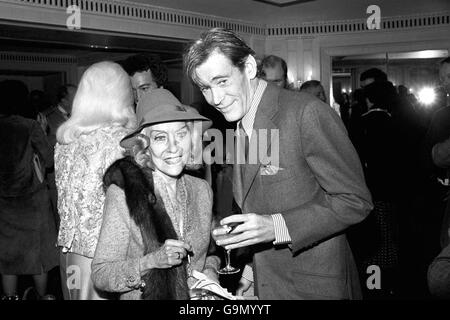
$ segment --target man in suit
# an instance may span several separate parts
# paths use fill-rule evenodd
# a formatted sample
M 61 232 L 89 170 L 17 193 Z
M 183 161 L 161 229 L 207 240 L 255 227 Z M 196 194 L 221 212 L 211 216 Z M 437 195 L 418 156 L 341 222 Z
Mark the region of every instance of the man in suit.
M 238 121 L 239 135 L 248 135 L 250 151 L 258 142 L 258 135 L 264 129 L 279 133 L 279 139 L 272 142 L 269 148 L 275 150 L 279 146 L 278 165 L 268 164 L 260 158 L 255 164 L 234 164 L 233 191 L 236 202 L 242 210 L 242 214 L 231 215 L 221 220 L 221 224 L 240 222 L 227 239 L 216 242 L 227 249 L 250 247 L 253 254 L 253 269 L 255 294 L 261 299 L 353 299 L 361 297 L 360 287 L 356 267 L 344 233 L 347 227 L 364 219 L 372 209 L 371 196 L 365 184 L 361 166 L 357 155 L 338 116 L 330 107 L 311 95 L 282 89 L 256 77 L 257 66 L 253 51 L 238 35 L 228 30 L 217 28 L 204 33 L 186 52 L 184 59 L 187 74 L 199 87 L 208 103 L 221 112 L 227 121 Z M 245 268 L 241 284 L 242 292 L 250 287 L 249 269 Z M 248 160 L 255 154 L 247 153 Z
M 77 88 L 76 86 L 69 84 L 59 87 L 57 94 L 57 98 L 58 102 L 54 107 L 43 113 L 46 117 L 49 128 L 48 136 L 49 142 L 53 148 L 56 144 L 56 132 L 60 125 L 67 120 L 70 116 L 73 101 Z

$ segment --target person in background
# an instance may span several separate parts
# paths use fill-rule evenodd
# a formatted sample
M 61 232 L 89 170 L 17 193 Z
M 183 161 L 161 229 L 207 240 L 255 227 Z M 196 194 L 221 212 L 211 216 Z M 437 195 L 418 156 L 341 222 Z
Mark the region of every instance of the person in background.
M 50 102 L 44 92 L 40 90 L 34 90 L 30 92 L 30 103 L 33 110 L 36 110 L 37 114 L 37 120 L 41 126 L 46 135 L 48 134 L 50 129 L 49 127 L 47 118 L 44 113 L 50 106 Z
M 44 114 L 46 116 L 49 129 L 48 138 L 51 146 L 54 147 L 56 144 L 56 133 L 60 125 L 64 122 L 69 119 L 71 112 L 74 98 L 77 88 L 75 85 L 69 84 L 59 87 L 57 94 L 57 101 L 56 105 L 52 108 L 45 111 Z
M 227 238 L 215 242 L 228 250 L 248 247 L 252 254 L 254 274 L 250 265 L 244 269 L 237 294 L 242 294 L 249 290 L 254 279 L 255 294 L 261 299 L 359 299 L 361 294 L 357 270 L 346 238 L 343 231 L 351 225 L 364 219 L 372 209 L 371 196 L 365 184 L 361 165 L 354 149 L 349 140 L 342 122 L 329 106 L 308 94 L 286 90 L 257 77 L 257 64 L 254 56 L 255 52 L 233 31 L 220 28 L 215 28 L 203 33 L 188 49 L 184 56 L 184 65 L 187 75 L 199 87 L 208 103 L 222 113 L 228 122 L 237 121 L 238 148 L 250 159 L 257 156 L 250 151 L 258 142 L 260 129 L 274 129 L 279 135 L 279 140 L 274 140 L 272 147 L 278 142 L 279 154 L 273 156 L 271 163 L 260 163 L 261 159 L 256 159 L 256 164 L 234 162 L 233 190 L 235 200 L 242 213 L 228 216 L 220 221 L 221 225 L 235 222 L 240 223 Z M 249 142 L 248 152 L 244 151 L 244 139 Z M 215 235 L 225 234 L 215 229 Z
M 263 58 L 259 66 L 259 76 L 263 79 L 276 85 L 281 88 L 288 89 L 289 87 L 287 75 L 287 65 L 284 59 L 274 55 L 270 55 Z
M 443 104 L 440 109 L 434 112 L 423 142 L 422 157 L 422 164 L 426 171 L 426 179 L 423 190 L 427 197 L 427 209 L 426 221 L 424 217 L 420 220 L 422 226 L 421 230 L 423 233 L 424 249 L 423 268 L 427 267 L 433 258 L 445 247 L 446 237 L 446 232 L 449 221 L 448 214 L 446 209 L 450 192 L 450 173 L 442 155 L 446 153 L 444 146 L 446 146 L 445 142 L 450 136 L 450 106 L 443 100 Z M 450 56 L 439 63 L 439 73 L 441 81 L 441 87 L 444 92 L 450 93 Z
M 129 300 L 156 300 L 189 299 L 189 288 L 196 280 L 191 277 L 193 269 L 199 271 L 217 282 L 218 257 L 209 254 L 212 219 L 212 191 L 206 181 L 184 173 L 184 167 L 188 164 L 194 142 L 191 135 L 194 119 L 207 126 L 210 120 L 203 117 L 187 106 L 183 105 L 166 89 L 154 89 L 139 99 L 137 118 L 141 126 L 122 140 L 121 145 L 130 151 L 130 156 L 115 162 L 107 171 L 104 178 L 106 193 L 105 211 L 98 244 L 92 264 L 92 279 L 97 287 L 106 291 L 120 293 L 120 299 Z
M 438 142 L 433 145 L 431 154 L 434 164 L 438 167 L 446 171 L 445 178 L 450 179 L 449 168 L 450 170 L 450 124 L 445 120 L 450 120 L 450 106 L 442 108 L 434 117 L 434 121 L 432 123 L 435 133 Z M 445 211 L 443 218 L 441 231 L 440 234 L 440 240 L 441 248 L 445 248 L 450 243 L 448 231 L 450 227 L 450 200 L 447 200 Z M 445 58 L 440 65 L 440 76 L 443 90 L 448 94 L 450 94 L 450 58 Z M 445 141 L 441 139 L 446 135 Z M 445 181 L 445 179 L 440 179 Z
M 325 103 L 327 103 L 327 101 L 324 89 L 319 80 L 310 80 L 303 83 L 300 88 L 300 91 L 308 92 L 309 93 L 316 97 Z
M 376 265 L 380 267 L 383 278 L 383 284 L 381 290 L 370 290 L 364 288 L 365 298 L 380 298 L 385 299 L 392 298 L 398 294 L 397 290 L 398 266 L 399 261 L 398 252 L 399 231 L 398 222 L 398 191 L 402 187 L 400 179 L 402 170 L 398 152 L 400 142 L 397 138 L 394 123 L 390 113 L 392 100 L 389 99 L 390 95 L 395 89 L 391 82 L 374 82 L 364 87 L 364 93 L 368 107 L 368 111 L 362 115 L 362 134 L 359 152 L 367 184 L 372 196 L 374 207 L 368 218 L 359 224 L 350 227 L 351 243 L 353 252 L 360 268 L 361 279 L 366 278 L 368 265 Z
M 55 167 L 56 185 L 58 192 L 58 210 L 60 217 L 60 224 L 58 238 L 60 253 L 61 276 L 63 293 L 66 300 L 90 300 L 108 298 L 94 287 L 91 280 L 91 263 L 96 247 L 101 227 L 105 194 L 103 189 L 102 178 L 107 168 L 116 160 L 124 156 L 119 143 L 122 138 L 135 128 L 136 122 L 133 106 L 133 98 L 129 78 L 125 71 L 116 63 L 104 61 L 92 65 L 84 72 L 75 95 L 71 117 L 61 125 L 57 132 L 57 143 L 55 149 Z M 71 285 L 70 276 L 78 277 L 74 283 L 79 285 Z
M 3 293 L 2 300 L 19 300 L 18 289 L 18 276 L 23 275 L 32 275 L 39 299 L 54 300 L 47 293 L 47 275 L 49 271 L 58 265 L 57 251 L 54 245 L 56 240 L 56 229 L 52 214 L 49 195 L 44 181 L 45 169 L 53 166 L 53 154 L 43 131 L 37 121 L 20 116 L 29 112 L 28 90 L 22 82 L 10 80 L 0 82 L 0 96 L 2 100 L 0 104 L 0 268 Z
M 167 68 L 157 56 L 144 54 L 138 54 L 129 57 L 120 63 L 130 77 L 134 96 L 136 106 L 139 100 L 147 91 L 158 88 L 163 88 L 167 85 L 168 79 L 168 72 Z
M 360 78 L 360 83 L 362 88 L 363 88 L 371 83 L 375 82 L 379 82 L 388 81 L 387 74 L 383 71 L 377 68 L 371 68 L 361 73 Z

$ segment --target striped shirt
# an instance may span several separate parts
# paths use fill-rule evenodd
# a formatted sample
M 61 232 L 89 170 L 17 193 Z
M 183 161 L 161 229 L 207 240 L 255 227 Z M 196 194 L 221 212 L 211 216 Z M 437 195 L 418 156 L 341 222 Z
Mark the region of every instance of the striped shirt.
M 267 86 L 267 82 L 259 78 L 259 82 L 251 102 L 250 108 L 244 116 L 238 123 L 238 129 L 242 124 L 242 127 L 245 131 L 248 136 L 249 141 L 250 141 L 252 133 L 258 107 L 261 101 L 262 96 Z M 290 244 L 292 241 L 287 227 L 284 218 L 281 213 L 277 213 L 271 215 L 274 224 L 275 238 L 274 245 Z

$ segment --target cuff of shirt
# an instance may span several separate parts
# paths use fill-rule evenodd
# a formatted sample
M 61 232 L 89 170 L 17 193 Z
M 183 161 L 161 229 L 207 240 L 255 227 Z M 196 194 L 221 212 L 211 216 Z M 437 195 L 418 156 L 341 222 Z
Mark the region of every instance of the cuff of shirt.
M 274 226 L 275 236 L 275 240 L 272 244 L 277 245 L 291 244 L 292 240 L 291 238 L 283 216 L 282 215 L 282 214 L 277 213 L 279 214 L 272 214 L 271 216 L 273 220 Z
M 242 273 L 242 277 L 248 280 L 249 281 L 253 282 L 254 280 L 253 275 L 253 271 L 252 267 L 248 264 L 247 265 L 246 264 Z

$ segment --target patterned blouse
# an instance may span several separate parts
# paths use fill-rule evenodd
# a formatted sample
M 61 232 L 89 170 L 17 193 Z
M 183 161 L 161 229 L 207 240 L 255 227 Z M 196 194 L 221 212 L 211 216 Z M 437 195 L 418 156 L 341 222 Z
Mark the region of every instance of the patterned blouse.
M 67 145 L 56 144 L 55 151 L 55 177 L 58 194 L 58 212 L 61 220 L 58 237 L 58 245 L 63 247 L 63 252 L 70 252 L 93 258 L 96 248 L 101 225 L 105 195 L 102 179 L 107 168 L 116 160 L 123 157 L 123 150 L 119 145 L 120 140 L 131 131 L 117 125 L 98 129 L 88 134 L 82 136 L 74 142 Z

